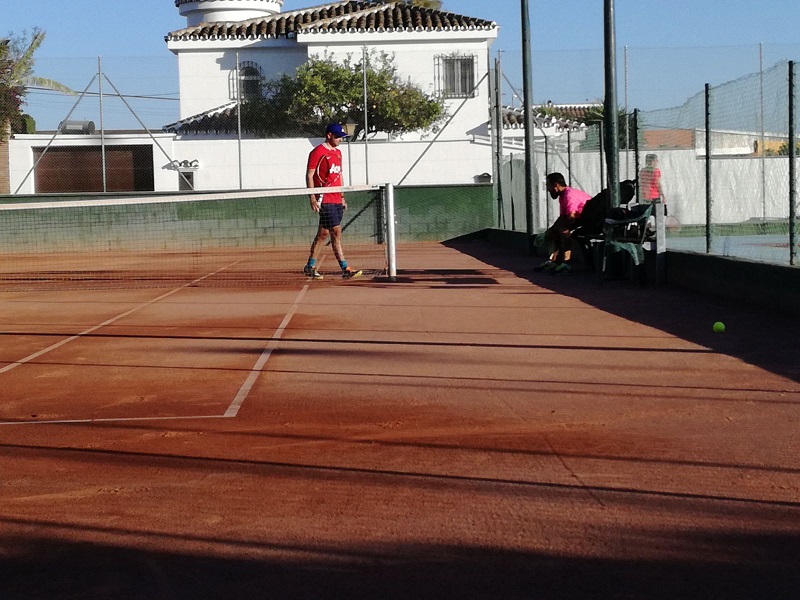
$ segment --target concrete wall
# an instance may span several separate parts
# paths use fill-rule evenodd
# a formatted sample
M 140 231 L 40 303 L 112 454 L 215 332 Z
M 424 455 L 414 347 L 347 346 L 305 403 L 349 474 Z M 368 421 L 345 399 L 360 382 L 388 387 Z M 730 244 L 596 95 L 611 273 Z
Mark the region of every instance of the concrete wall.
M 667 250 L 665 262 L 667 284 L 739 302 L 792 314 L 800 315 L 800 268 L 770 264 L 705 254 L 673 251 Z M 527 251 L 527 237 L 524 232 L 490 229 L 475 234 L 491 242 L 520 251 Z
M 144 204 L 96 205 L 81 207 L 56 207 L 4 212 L 0 227 L 0 250 L 7 252 L 77 252 L 119 250 L 180 251 L 216 248 L 250 248 L 307 245 L 319 219 L 308 207 L 307 195 L 182 201 Z M 442 241 L 483 230 L 491 226 L 493 201 L 491 184 L 464 186 L 411 186 L 395 188 L 397 242 Z M 384 216 L 382 199 L 378 191 L 348 193 L 348 208 L 345 217 L 348 244 L 374 244 L 384 242 Z M 19 203 L 40 202 L 43 198 L 35 196 L 15 196 L 14 201 Z M 51 202 L 74 200 L 74 196 L 48 197 Z M 108 200 L 109 195 L 82 195 L 80 199 L 95 198 Z M 147 194 L 129 194 L 140 198 Z
M 371 141 L 367 146 L 362 142 L 342 144 L 344 175 L 346 185 L 374 184 L 390 183 L 408 185 L 473 184 L 477 176 L 492 170 L 491 144 L 478 141 L 438 141 L 432 145 L 425 141 Z M 153 146 L 155 191 L 178 191 L 180 177 L 172 161 L 198 161 L 199 167 L 193 173 L 196 190 L 240 190 L 239 169 L 239 143 L 234 139 L 195 138 L 180 139 L 171 134 L 158 134 L 154 140 L 144 134 L 125 136 L 106 136 L 106 144 L 148 144 Z M 307 156 L 312 148 L 323 139 L 298 139 L 242 140 L 241 147 L 242 178 L 241 189 L 271 189 L 304 187 Z M 15 191 L 33 166 L 33 148 L 44 147 L 50 142 L 51 136 L 35 134 L 15 136 L 10 142 L 11 154 L 10 168 L 11 192 Z M 76 146 L 87 145 L 100 146 L 100 135 L 84 136 L 59 136 L 54 144 Z M 31 175 L 20 190 L 22 194 L 34 194 L 35 182 Z
M 183 119 L 226 104 L 237 99 L 236 80 L 236 53 L 238 49 L 240 62 L 251 61 L 259 65 L 265 80 L 275 79 L 284 74 L 293 75 L 298 67 L 308 60 L 308 56 L 305 47 L 280 41 L 272 40 L 270 45 L 262 45 L 258 47 L 244 47 L 236 49 L 213 49 L 178 53 L 180 109 L 178 118 Z
M 716 223 L 739 223 L 753 219 L 786 219 L 789 214 L 789 197 L 788 156 L 763 157 L 753 156 L 716 156 L 712 161 L 712 220 Z M 668 150 L 654 150 L 658 156 L 664 192 L 669 213 L 685 225 L 705 225 L 706 193 L 705 157 L 693 149 Z M 547 170 L 561 172 L 568 176 L 571 162 L 572 185 L 593 195 L 603 188 L 600 155 L 599 151 L 574 151 L 569 159 L 566 152 L 549 152 L 547 168 L 543 151 L 535 154 L 536 185 L 540 200 L 540 209 L 537 215 L 541 226 L 548 222 L 545 203 L 546 197 L 543 182 Z M 523 215 L 522 223 L 517 217 L 515 230 L 524 230 L 524 153 L 518 152 L 505 157 L 504 187 L 513 194 L 515 215 Z M 620 179 L 635 178 L 635 158 L 632 151 L 627 157 L 623 151 L 620 155 Z M 505 197 L 505 208 L 508 228 L 510 227 L 511 197 Z M 556 201 L 550 201 L 551 222 L 558 210 Z
M 711 255 L 668 251 L 666 265 L 668 283 L 697 291 L 791 314 L 800 315 L 800 268 L 762 263 Z
M 9 148 L 8 139 L 10 135 L 10 122 L 0 123 L 0 194 L 6 194 L 10 193 L 10 173 L 9 175 L 10 163 Z
M 0 249 L 6 252 L 41 253 L 45 252 L 146 251 L 162 252 L 228 248 L 256 248 L 282 246 L 308 246 L 319 219 L 309 208 L 307 195 L 287 197 L 273 197 L 161 203 L 149 204 L 98 205 L 83 207 L 58 207 L 4 212 L 0 227 Z M 374 244 L 382 238 L 381 204 L 377 192 L 359 192 L 348 195 L 347 236 L 351 243 Z M 36 202 L 42 199 L 33 197 L 24 200 Z
M 463 186 L 417 186 L 399 187 L 395 189 L 396 236 L 398 243 L 418 241 L 443 241 L 483 230 L 492 226 L 494 219 L 494 209 L 493 190 L 490 184 Z
M 9 146 L 6 140 L 0 139 L 0 194 L 6 194 L 10 193 L 9 156 Z

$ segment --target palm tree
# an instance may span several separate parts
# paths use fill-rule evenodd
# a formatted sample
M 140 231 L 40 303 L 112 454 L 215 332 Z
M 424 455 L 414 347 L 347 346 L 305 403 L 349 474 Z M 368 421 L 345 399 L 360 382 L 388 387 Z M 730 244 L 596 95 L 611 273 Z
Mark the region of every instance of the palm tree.
M 26 121 L 33 120 L 27 115 L 23 114 L 21 109 L 24 103 L 24 99 L 29 87 L 35 86 L 74 95 L 75 91 L 55 81 L 33 75 L 34 60 L 33 55 L 45 39 L 45 31 L 34 27 L 29 41 L 25 35 L 0 40 L 0 194 L 10 193 L 8 144 L 7 140 L 11 133 L 19 131 L 23 132 L 27 130 Z
M 42 29 L 34 27 L 31 33 L 30 39 L 25 35 L 15 37 L 3 40 L 0 44 L 0 139 L 4 139 L 23 122 L 24 118 L 21 108 L 29 88 L 34 86 L 73 95 L 74 91 L 59 82 L 33 75 L 34 61 L 34 54 L 41 45 L 45 38 L 45 33 Z

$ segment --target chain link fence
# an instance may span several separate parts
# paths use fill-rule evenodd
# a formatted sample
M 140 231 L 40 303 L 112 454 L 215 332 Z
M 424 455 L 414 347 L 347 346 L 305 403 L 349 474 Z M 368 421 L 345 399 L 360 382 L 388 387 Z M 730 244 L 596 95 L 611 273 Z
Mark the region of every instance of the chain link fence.
M 278 78 L 269 75 L 251 54 L 228 51 L 219 57 L 219 69 L 185 69 L 180 78 L 177 57 L 120 57 L 85 59 L 39 59 L 36 63 L 36 75 L 62 83 L 76 92 L 73 96 L 37 88 L 30 89 L 24 110 L 36 117 L 11 141 L 9 193 L 16 194 L 80 192 L 230 190 L 269 189 L 305 186 L 305 168 L 309 151 L 324 138 L 324 118 L 317 134 L 286 129 L 286 119 L 267 120 L 268 130 L 258 130 L 248 125 L 247 103 L 260 95 Z M 378 102 L 365 92 L 362 100 L 360 81 L 354 83 L 358 106 L 353 108 L 355 138 L 340 146 L 344 156 L 344 183 L 351 186 L 393 181 L 396 185 L 473 184 L 491 180 L 491 141 L 487 121 L 489 97 L 487 57 L 473 48 L 454 54 L 433 56 L 429 47 L 399 52 L 394 65 L 403 78 L 401 85 L 413 82 L 424 95 L 443 99 L 445 113 L 432 130 L 396 135 L 385 134 L 364 118 L 363 103 Z M 380 66 L 381 54 L 357 47 L 328 57 L 358 69 L 365 60 L 369 78 Z M 282 65 L 293 76 L 293 66 Z
M 796 114 L 796 95 L 789 85 L 789 60 L 800 55 L 800 45 L 765 45 L 709 48 L 626 48 L 619 54 L 621 132 L 619 165 L 621 179 L 634 179 L 654 154 L 662 176 L 663 195 L 671 221 L 667 247 L 782 263 L 795 261 L 791 237 L 796 220 L 790 139 L 793 129 L 789 113 Z M 93 190 L 229 190 L 304 186 L 304 162 L 316 139 L 302 139 L 261 139 L 240 128 L 235 110 L 240 95 L 260 88 L 260 76 L 244 55 L 239 58 L 239 86 L 235 68 L 228 68 L 226 94 L 217 110 L 185 121 L 192 129 L 177 137 L 164 127 L 181 123 L 178 63 L 174 56 L 37 59 L 36 74 L 71 87 L 75 97 L 34 88 L 28 93 L 26 111 L 37 117 L 28 127 L 39 136 L 22 152 L 10 153 L 11 193 L 32 165 L 13 162 L 26 152 L 37 161 L 46 153 L 51 157 L 40 165 L 46 180 L 68 182 L 85 188 L 88 176 Z M 497 95 L 488 85 L 499 73 L 490 73 L 483 57 L 438 56 L 437 69 L 449 61 L 474 81 L 475 90 L 465 89 L 463 76 L 453 79 L 463 97 L 447 99 L 448 116 L 438 131 L 407 139 L 376 136 L 343 144 L 347 185 L 387 181 L 407 185 L 485 182 L 492 173 L 497 190 L 495 217 L 498 227 L 526 231 L 525 158 L 520 54 L 503 53 Z M 570 184 L 594 195 L 606 186 L 602 124 L 578 125 L 574 114 L 560 120 L 555 110 L 567 97 L 582 107 L 602 106 L 603 52 L 595 50 L 533 52 L 534 99 L 542 116 L 534 133 L 534 226 L 540 232 L 555 218 L 559 207 L 545 192 L 544 179 L 547 172 L 562 171 Z M 418 58 L 410 53 L 398 67 L 412 78 L 431 80 L 426 93 L 441 93 L 442 78 L 426 72 L 429 55 L 422 51 Z M 108 132 L 104 146 L 83 143 L 88 132 Z M 507 122 L 488 108 L 497 105 L 517 118 Z M 19 193 L 52 191 L 28 184 Z M 153 156 L 141 155 L 146 145 Z M 351 60 L 362 60 L 356 51 Z
M 800 46 L 768 46 L 745 47 L 626 50 L 620 72 L 624 74 L 624 104 L 620 106 L 619 170 L 621 179 L 642 179 L 642 170 L 654 165 L 661 172 L 661 196 L 668 210 L 667 248 L 701 252 L 780 264 L 797 264 L 795 177 L 790 156 L 794 142 L 794 121 L 797 110 L 797 96 L 790 82 L 791 56 L 800 56 Z M 570 185 L 594 195 L 606 186 L 602 124 L 556 126 L 551 118 L 535 132 L 533 190 L 535 231 L 543 230 L 557 215 L 558 206 L 544 191 L 544 177 L 548 172 L 561 171 Z M 501 159 L 496 166 L 498 195 L 497 216 L 499 227 L 525 232 L 525 151 L 504 140 Z M 587 54 L 571 53 L 555 81 L 570 90 L 585 79 L 578 58 Z M 501 110 L 507 110 L 506 99 L 520 96 L 507 73 L 503 75 Z M 554 61 L 537 62 L 534 56 L 534 80 L 538 69 L 547 74 Z M 602 78 L 602 53 L 595 53 L 592 57 Z M 549 84 L 533 95 L 544 99 L 551 91 Z M 676 69 L 676 65 L 702 64 L 702 69 Z M 688 99 L 675 90 L 695 89 Z M 639 200 L 649 196 L 649 190 L 639 189 Z M 633 110 L 640 100 L 649 110 Z M 535 110 L 548 112 L 546 102 Z M 601 105 L 600 99 L 585 103 Z M 558 114 L 558 105 L 549 114 Z

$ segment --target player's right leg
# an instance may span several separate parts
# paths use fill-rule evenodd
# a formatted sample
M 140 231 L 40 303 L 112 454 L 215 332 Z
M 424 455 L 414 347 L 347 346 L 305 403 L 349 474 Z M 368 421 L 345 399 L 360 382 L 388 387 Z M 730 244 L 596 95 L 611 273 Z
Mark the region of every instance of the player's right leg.
M 327 235 L 327 230 L 320 225 L 310 247 L 309 257 L 307 262 L 303 269 L 303 273 L 307 276 L 313 279 L 322 279 L 323 275 L 319 273 L 316 267 L 316 259 L 317 249 L 320 243 L 323 243 Z

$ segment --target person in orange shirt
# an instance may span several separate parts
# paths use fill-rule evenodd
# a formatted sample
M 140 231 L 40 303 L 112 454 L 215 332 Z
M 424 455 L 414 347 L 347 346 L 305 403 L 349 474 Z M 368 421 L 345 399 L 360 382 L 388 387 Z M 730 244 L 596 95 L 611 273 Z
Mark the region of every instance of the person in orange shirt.
M 646 160 L 645 167 L 642 168 L 639 175 L 639 188 L 642 194 L 641 199 L 645 202 L 651 202 L 658 199 L 664 204 L 664 211 L 666 215 L 666 204 L 663 192 L 661 181 L 662 174 L 658 166 L 658 158 L 656 154 L 647 154 L 645 160 Z

